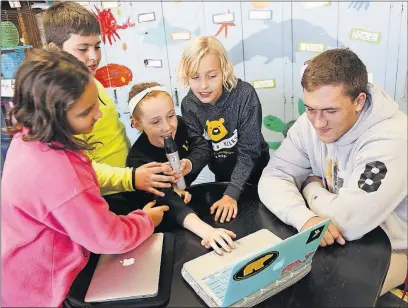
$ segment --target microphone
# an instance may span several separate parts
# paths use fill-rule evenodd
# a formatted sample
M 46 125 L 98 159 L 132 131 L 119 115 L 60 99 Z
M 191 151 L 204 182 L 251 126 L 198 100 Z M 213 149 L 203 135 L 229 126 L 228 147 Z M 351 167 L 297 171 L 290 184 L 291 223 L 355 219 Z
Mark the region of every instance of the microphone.
M 171 136 L 165 136 L 164 139 L 164 146 L 167 158 L 173 170 L 175 170 L 179 173 L 181 173 L 180 162 L 177 145 L 176 144 Z M 181 176 L 176 184 L 178 189 L 183 190 L 187 187 L 186 186 L 185 180 L 183 175 L 181 175 Z

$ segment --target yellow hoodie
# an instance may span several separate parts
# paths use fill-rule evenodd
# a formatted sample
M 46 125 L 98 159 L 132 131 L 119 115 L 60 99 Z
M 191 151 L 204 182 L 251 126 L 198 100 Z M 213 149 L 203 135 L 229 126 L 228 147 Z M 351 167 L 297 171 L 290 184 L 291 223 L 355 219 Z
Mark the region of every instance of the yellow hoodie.
M 85 152 L 92 160 L 92 164 L 98 179 L 102 195 L 108 195 L 124 191 L 131 191 L 135 190 L 134 183 L 134 172 L 132 168 L 125 168 L 126 160 L 130 147 L 130 142 L 127 137 L 125 127 L 119 119 L 117 108 L 100 82 L 94 79 L 98 89 L 99 101 L 99 105 L 102 115 L 100 119 L 96 122 L 92 132 L 89 134 L 77 136 L 89 143 L 94 143 L 95 150 Z

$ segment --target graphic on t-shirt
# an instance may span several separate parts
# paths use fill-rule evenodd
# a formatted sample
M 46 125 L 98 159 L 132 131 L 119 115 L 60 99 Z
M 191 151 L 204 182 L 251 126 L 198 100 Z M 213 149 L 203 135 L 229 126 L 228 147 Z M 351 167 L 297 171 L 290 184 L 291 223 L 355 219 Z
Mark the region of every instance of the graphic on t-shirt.
M 228 138 L 222 139 L 228 135 L 228 131 L 224 125 L 224 118 L 220 118 L 219 120 L 215 120 L 211 121 L 207 120 L 206 122 L 207 128 L 203 135 L 206 139 L 212 141 L 212 146 L 214 151 L 217 152 L 224 149 L 231 149 L 237 144 L 238 140 L 238 133 L 237 129 L 234 130 L 232 136 Z M 227 156 L 229 155 L 224 155 Z
M 328 190 L 333 193 L 332 175 L 333 163 L 332 159 L 329 159 L 327 162 L 327 169 L 325 174 L 327 186 Z
M 207 133 L 211 140 L 215 142 L 217 142 L 224 138 L 228 133 L 228 132 L 224 125 L 224 118 L 220 118 L 219 120 L 210 121 L 208 120 L 206 121 L 207 129 Z
M 339 162 L 337 161 L 332 162 L 332 159 L 329 159 L 327 164 L 326 177 L 326 181 L 328 190 L 333 193 L 338 194 L 340 188 L 343 187 L 344 181 L 344 179 L 339 176 Z
M 334 189 L 334 193 L 338 194 L 339 193 L 339 189 L 343 187 L 344 181 L 344 179 L 339 176 L 340 171 L 339 167 L 339 163 L 337 162 L 335 162 L 333 166 L 333 178 L 334 184 L 333 182 Z
M 361 175 L 358 181 L 358 187 L 368 193 L 374 192 L 378 190 L 381 184 L 387 173 L 387 169 L 384 163 L 380 161 L 374 161 L 367 164 L 364 171 Z
M 186 139 L 182 145 L 181 147 L 187 152 L 189 151 L 189 143 L 187 139 Z

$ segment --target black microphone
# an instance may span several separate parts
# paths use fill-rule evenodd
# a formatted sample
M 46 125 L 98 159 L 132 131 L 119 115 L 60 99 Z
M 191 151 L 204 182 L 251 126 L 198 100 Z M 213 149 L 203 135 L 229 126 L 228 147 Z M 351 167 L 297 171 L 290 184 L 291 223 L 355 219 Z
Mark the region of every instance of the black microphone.
M 172 168 L 179 173 L 181 173 L 180 162 L 177 145 L 176 144 L 171 136 L 165 136 L 164 139 L 164 146 L 167 158 Z M 187 187 L 186 186 L 185 180 L 183 175 L 181 175 L 181 176 L 176 184 L 178 189 L 183 190 Z

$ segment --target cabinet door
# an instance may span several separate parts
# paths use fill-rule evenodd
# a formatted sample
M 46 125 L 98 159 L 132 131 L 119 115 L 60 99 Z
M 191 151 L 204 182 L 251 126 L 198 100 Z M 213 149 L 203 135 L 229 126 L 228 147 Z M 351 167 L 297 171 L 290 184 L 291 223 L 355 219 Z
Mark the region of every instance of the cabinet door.
M 228 56 L 234 65 L 234 70 L 237 77 L 244 80 L 245 76 L 243 58 L 242 29 L 241 3 L 237 2 L 203 2 L 204 20 L 205 29 L 203 35 L 215 36 L 223 45 L 227 51 Z
M 368 2 L 352 1 L 350 2 L 339 2 L 339 40 L 340 46 L 348 47 L 357 54 L 366 66 L 369 76 L 369 80 L 379 84 L 383 87 L 385 87 L 386 74 L 388 57 L 387 52 L 387 48 L 389 37 L 389 31 L 390 19 L 390 9 L 392 4 L 389 2 Z
M 399 57 L 400 53 L 400 50 L 404 48 L 404 41 L 406 46 L 406 17 L 404 22 L 403 20 L 402 15 L 403 3 L 401 2 L 390 2 L 390 8 L 388 30 L 388 35 L 389 35 L 387 43 L 387 56 L 384 60 L 386 63 L 385 80 L 384 89 L 391 97 L 396 98 L 396 83 L 398 82 L 397 73 L 400 67 L 400 65 L 404 66 L 404 61 L 406 70 L 406 47 L 405 48 L 405 55 L 404 57 L 405 61 Z M 405 27 L 405 36 L 401 36 L 403 33 L 401 27 Z
M 238 63 L 234 68 L 237 78 L 245 79 L 244 72 L 242 42 L 241 6 L 239 2 L 203 2 L 203 18 L 204 26 L 202 35 L 215 36 L 219 39 L 227 51 L 228 55 L 233 63 Z M 206 166 L 200 174 L 194 184 L 209 182 L 215 181 L 215 176 Z M 236 49 L 235 46 L 239 46 Z
M 262 105 L 263 119 L 262 132 L 271 149 L 276 149 L 283 138 L 282 132 L 284 128 L 285 112 L 285 63 L 291 57 L 291 53 L 284 45 L 286 40 L 290 40 L 290 38 L 282 36 L 291 22 L 289 14 L 285 16 L 284 11 L 285 3 L 279 2 L 241 2 L 242 10 L 242 25 L 245 80 L 251 83 L 256 90 Z M 239 43 L 229 52 L 235 55 L 234 49 L 239 50 L 241 47 Z M 241 65 L 237 61 L 235 65 Z
M 399 39 L 398 52 L 398 62 L 396 78 L 395 93 L 395 100 L 400 104 L 400 108 L 403 112 L 407 113 L 407 80 L 408 76 L 407 69 L 407 25 L 408 21 L 407 12 L 408 6 L 407 2 L 403 2 L 401 8 L 401 22 Z
M 175 1 L 171 2 L 162 2 L 163 18 L 165 26 L 165 32 L 168 54 L 170 78 L 177 113 L 181 115 L 181 102 L 188 91 L 188 87 L 182 87 L 178 82 L 178 66 L 183 52 L 186 46 L 196 37 L 205 34 L 205 26 L 203 9 L 203 3 L 199 2 L 194 2 Z M 198 184 L 208 182 L 213 182 L 215 179 L 213 174 L 206 166 L 193 184 Z
M 202 34 L 204 29 L 203 14 L 203 4 L 198 2 L 171 1 L 173 2 L 162 2 L 163 18 L 165 29 L 165 34 L 168 56 L 170 77 L 170 81 L 173 93 L 177 113 L 181 115 L 181 102 L 188 91 L 188 87 L 180 87 L 177 76 L 179 63 L 181 59 L 181 56 L 185 48 L 192 39 Z
M 338 2 L 292 2 L 293 48 L 294 52 L 293 59 L 293 76 L 291 88 L 293 89 L 293 114 L 295 119 L 304 112 L 303 103 L 303 90 L 301 84 L 301 72 L 305 62 L 320 53 L 329 49 L 338 47 L 339 42 L 337 38 L 338 26 Z
M 97 14 L 101 24 L 102 32 L 101 38 L 105 41 L 102 45 L 102 60 L 99 67 L 99 76 L 105 80 L 104 85 L 111 97 L 116 103 L 120 118 L 126 126 L 126 132 L 132 144 L 141 133 L 130 126 L 130 117 L 127 100 L 129 92 L 135 83 L 155 81 L 171 89 L 165 37 L 164 32 L 162 9 L 160 2 L 131 2 L 121 1 L 119 2 L 93 2 L 87 7 Z

